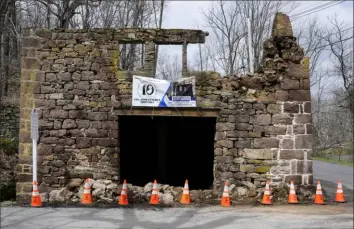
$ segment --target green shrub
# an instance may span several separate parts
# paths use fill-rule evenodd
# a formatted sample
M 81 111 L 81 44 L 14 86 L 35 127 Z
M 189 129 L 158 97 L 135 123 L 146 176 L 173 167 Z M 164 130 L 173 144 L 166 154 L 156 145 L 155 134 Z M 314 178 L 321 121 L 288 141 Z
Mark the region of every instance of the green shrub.
M 8 200 L 15 200 L 16 196 L 16 183 L 10 183 L 8 184 L 0 184 L 0 202 Z
M 18 150 L 18 147 L 19 143 L 17 139 L 13 138 L 0 138 L 0 149 L 1 149 L 8 155 L 12 155 L 17 154 Z

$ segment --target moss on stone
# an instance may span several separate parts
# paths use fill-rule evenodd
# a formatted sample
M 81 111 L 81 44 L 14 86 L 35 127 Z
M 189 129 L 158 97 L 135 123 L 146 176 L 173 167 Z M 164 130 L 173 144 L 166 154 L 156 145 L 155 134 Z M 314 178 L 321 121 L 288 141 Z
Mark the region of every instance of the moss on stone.
M 289 37 L 293 36 L 292 26 L 288 15 L 285 14 L 280 12 L 277 12 L 275 16 L 272 31 L 272 37 Z
M 13 155 L 17 153 L 18 149 L 18 139 L 16 138 L 0 138 L 0 147 L 4 152 L 5 154 L 9 155 Z
M 267 96 L 267 92 L 264 90 L 259 90 L 257 94 L 258 99 L 259 98 L 262 97 L 266 97 Z
M 248 137 L 256 138 L 257 137 L 261 137 L 261 133 L 259 132 L 248 132 Z
M 29 75 L 29 77 L 31 81 L 35 81 L 36 79 L 36 73 L 34 69 L 31 69 Z
M 99 102 L 97 105 L 97 107 L 106 107 L 106 102 Z
M 116 78 L 119 79 L 124 79 L 128 78 L 128 72 L 126 71 L 116 71 L 115 75 L 116 73 Z
M 252 164 L 241 164 L 240 167 L 240 171 L 243 172 L 247 172 L 249 173 L 254 172 L 254 165 Z
M 19 150 L 20 154 L 26 155 L 30 155 L 32 151 L 32 144 L 30 143 L 19 143 Z M 38 147 L 40 147 L 39 145 Z
M 247 163 L 252 164 L 260 164 L 263 162 L 261 160 L 249 159 L 251 160 L 247 160 Z
M 93 101 L 90 101 L 89 104 L 90 107 L 97 107 L 98 103 Z
M 75 44 L 74 50 L 78 52 L 84 52 L 86 50 L 85 45 L 81 44 L 77 44 L 76 46 Z
M 269 166 L 258 166 L 260 167 L 256 167 L 255 170 L 256 173 L 265 173 L 269 172 L 269 171 L 271 167 Z

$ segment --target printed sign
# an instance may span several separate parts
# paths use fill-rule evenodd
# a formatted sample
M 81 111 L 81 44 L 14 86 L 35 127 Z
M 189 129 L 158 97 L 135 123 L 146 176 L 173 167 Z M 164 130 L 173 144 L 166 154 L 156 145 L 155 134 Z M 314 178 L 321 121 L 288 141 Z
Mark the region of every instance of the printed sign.
M 39 137 L 38 132 L 38 114 L 36 110 L 34 109 L 32 109 L 31 114 L 31 137 L 32 139 L 36 139 L 36 141 Z
M 183 78 L 173 82 L 152 78 L 137 76 L 133 76 L 132 106 L 147 107 L 196 107 L 195 84 L 195 77 Z

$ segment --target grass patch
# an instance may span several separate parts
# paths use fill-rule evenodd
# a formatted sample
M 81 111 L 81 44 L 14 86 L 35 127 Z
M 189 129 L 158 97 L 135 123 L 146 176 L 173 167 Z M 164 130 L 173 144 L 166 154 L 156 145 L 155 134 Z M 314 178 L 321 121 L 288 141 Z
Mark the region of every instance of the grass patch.
M 335 155 L 348 155 L 352 154 L 353 150 L 353 143 L 351 142 L 347 143 L 344 143 L 338 146 L 334 146 L 334 147 L 321 150 L 317 150 L 316 154 L 319 156 L 328 155 L 328 154 Z
M 334 159 L 328 159 L 330 158 L 315 156 L 317 157 L 312 157 L 313 160 L 321 161 L 330 163 L 344 165 L 349 166 L 353 166 L 353 161 L 347 161 L 343 160 L 339 161 Z

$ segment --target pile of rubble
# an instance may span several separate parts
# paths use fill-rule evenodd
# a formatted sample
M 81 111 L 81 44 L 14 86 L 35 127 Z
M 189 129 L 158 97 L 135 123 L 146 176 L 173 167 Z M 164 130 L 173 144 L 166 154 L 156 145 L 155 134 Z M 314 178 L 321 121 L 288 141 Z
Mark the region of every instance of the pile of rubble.
M 56 203 L 58 202 L 77 203 L 81 201 L 81 197 L 83 193 L 83 179 L 73 179 L 67 186 L 58 190 L 53 190 L 48 193 L 42 193 L 41 198 L 43 202 Z M 94 202 L 103 203 L 110 203 L 117 202 L 121 193 L 122 185 L 118 185 L 108 180 L 97 180 L 89 179 L 89 183 L 91 186 L 91 190 Z M 253 187 L 236 187 L 233 183 L 229 187 L 230 200 L 259 201 L 263 195 L 263 191 L 257 190 Z M 180 201 L 183 189 L 182 187 L 176 187 L 165 184 L 159 184 L 159 196 L 161 205 L 172 206 Z M 152 181 L 143 187 L 135 186 L 127 184 L 129 203 L 148 203 L 152 192 L 153 185 Z M 220 200 L 222 194 L 222 190 L 191 190 L 190 195 L 192 204 L 212 203 L 213 200 Z M 282 184 L 272 188 L 273 201 L 278 202 L 286 202 L 289 191 L 289 188 L 287 184 Z M 308 190 L 303 187 L 298 187 L 297 192 L 300 201 L 314 199 L 313 190 Z

